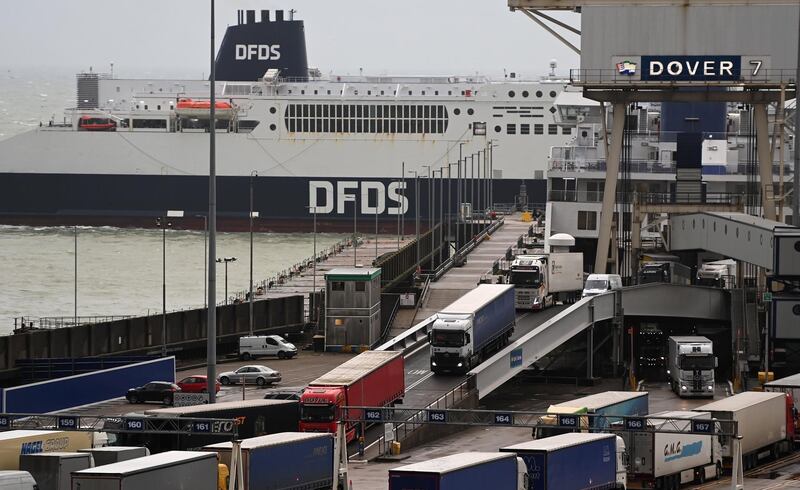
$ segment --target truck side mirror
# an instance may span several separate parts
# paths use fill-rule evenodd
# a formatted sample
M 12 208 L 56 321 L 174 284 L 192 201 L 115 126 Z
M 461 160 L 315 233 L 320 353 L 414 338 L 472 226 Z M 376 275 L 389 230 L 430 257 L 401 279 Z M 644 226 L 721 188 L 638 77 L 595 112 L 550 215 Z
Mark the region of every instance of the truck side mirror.
M 716 357 L 714 357 L 714 368 L 717 368 L 718 366 L 718 358 Z
M 469 333 L 466 333 L 465 335 L 466 343 L 469 343 L 471 338 Z

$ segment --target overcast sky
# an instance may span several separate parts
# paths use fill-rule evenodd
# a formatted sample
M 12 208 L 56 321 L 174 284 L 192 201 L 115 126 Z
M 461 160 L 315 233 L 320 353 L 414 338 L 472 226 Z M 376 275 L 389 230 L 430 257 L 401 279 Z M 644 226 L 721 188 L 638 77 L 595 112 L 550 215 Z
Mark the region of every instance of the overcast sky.
M 578 65 L 578 57 L 520 12 L 510 13 L 504 0 L 408 0 L 401 2 L 366 0 L 216 0 L 217 18 L 217 44 L 221 42 L 226 25 L 236 23 L 236 9 L 296 9 L 296 17 L 305 21 L 309 64 L 326 72 L 357 74 L 360 67 L 369 74 L 466 74 L 478 72 L 502 76 L 504 69 L 531 76 L 547 73 L 549 60 L 557 58 L 560 74 Z M 110 62 L 115 62 L 115 72 L 124 76 L 144 76 L 150 74 L 200 76 L 208 73 L 208 0 L 6 0 L 0 22 L 0 67 L 5 69 L 60 68 L 76 72 L 92 66 L 98 71 L 107 71 Z M 577 14 L 565 13 L 559 16 L 576 26 Z M 577 43 L 577 36 L 570 34 L 568 38 Z

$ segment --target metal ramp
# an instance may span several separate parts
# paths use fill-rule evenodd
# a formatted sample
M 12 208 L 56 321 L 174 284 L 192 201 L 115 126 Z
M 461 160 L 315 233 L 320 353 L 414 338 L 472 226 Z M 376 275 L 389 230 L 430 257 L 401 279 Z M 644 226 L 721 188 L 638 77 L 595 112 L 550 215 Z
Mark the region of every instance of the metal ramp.
M 670 250 L 704 250 L 769 269 L 773 268 L 773 247 L 776 228 L 787 227 L 782 223 L 740 213 L 704 212 L 671 217 L 670 242 Z
M 480 400 L 527 367 L 536 362 L 573 337 L 600 321 L 613 319 L 623 314 L 633 316 L 655 316 L 730 321 L 730 293 L 723 289 L 665 284 L 647 284 L 626 288 L 616 293 L 608 293 L 583 299 L 573 305 L 509 345 L 469 373 L 478 392 Z

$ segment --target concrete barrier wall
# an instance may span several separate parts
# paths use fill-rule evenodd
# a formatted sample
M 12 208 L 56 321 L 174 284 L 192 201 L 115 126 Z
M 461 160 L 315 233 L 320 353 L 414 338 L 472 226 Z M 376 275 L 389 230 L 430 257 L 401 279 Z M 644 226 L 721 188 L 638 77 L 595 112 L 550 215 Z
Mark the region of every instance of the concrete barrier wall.
M 45 330 L 40 330 L 0 337 L 0 371 L 14 370 L 16 359 L 62 357 L 71 357 L 75 358 L 114 355 L 159 354 L 162 343 L 162 315 L 152 315 L 96 324 Z M 282 333 L 274 331 L 283 327 L 300 327 L 304 326 L 303 297 L 298 295 L 254 301 L 254 329 L 256 333 Z M 203 348 L 206 336 L 206 309 L 197 309 L 167 313 L 167 351 L 174 352 L 195 348 Z M 249 304 L 244 303 L 217 307 L 219 344 L 235 344 L 238 337 L 249 332 Z
M 2 412 L 7 413 L 46 413 L 86 405 L 124 396 L 129 388 L 141 385 L 154 380 L 175 382 L 175 357 L 167 357 L 104 370 L 4 389 L 2 393 Z

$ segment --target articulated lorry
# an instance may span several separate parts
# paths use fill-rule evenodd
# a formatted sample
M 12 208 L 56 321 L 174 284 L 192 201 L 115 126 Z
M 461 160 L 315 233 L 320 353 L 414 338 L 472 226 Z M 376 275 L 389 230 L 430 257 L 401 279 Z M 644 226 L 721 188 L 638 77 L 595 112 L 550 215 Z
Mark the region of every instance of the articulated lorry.
M 169 451 L 163 453 L 72 472 L 71 483 L 72 490 L 141 490 L 172 489 L 217 490 L 218 468 L 216 455 L 206 452 L 178 451 Z
M 671 390 L 681 397 L 713 397 L 715 389 L 715 379 L 714 370 L 718 364 L 713 352 L 713 342 L 706 337 L 696 336 L 671 336 L 668 340 L 668 365 L 667 372 L 670 378 Z
M 549 406 L 548 411 L 549 415 L 542 417 L 533 431 L 534 440 L 570 432 L 570 429 L 549 427 L 558 424 L 559 415 L 572 415 L 591 414 L 604 416 L 604 419 L 597 419 L 590 422 L 588 417 L 579 417 L 579 426 L 581 430 L 596 429 L 608 429 L 615 421 L 622 420 L 616 417 L 643 415 L 649 413 L 649 397 L 647 392 L 608 391 Z
M 701 265 L 697 271 L 697 285 L 730 289 L 736 287 L 737 271 L 737 265 L 735 260 L 729 259 L 711 262 L 707 262 Z
M 492 353 L 506 345 L 514 330 L 515 324 L 514 287 L 509 285 L 499 285 L 481 284 L 442 310 L 438 312 L 429 336 L 430 342 L 430 364 L 432 373 L 449 372 L 465 373 L 479 364 Z
M 628 488 L 676 488 L 681 484 L 694 482 L 702 483 L 707 480 L 719 478 L 722 472 L 722 450 L 718 435 L 691 434 L 691 419 L 712 420 L 711 412 L 685 411 L 666 411 L 648 415 L 644 422 L 652 429 L 672 432 L 620 432 L 626 443 L 629 464 L 628 473 Z M 687 419 L 686 422 L 669 421 L 664 419 Z M 676 433 L 675 430 L 686 430 L 686 434 Z
M 527 468 L 523 460 L 514 454 L 495 452 L 467 452 L 434 459 L 389 470 L 389 490 L 485 490 L 489 489 L 504 490 L 526 490 L 528 486 Z
M 300 432 L 324 432 L 335 433 L 342 413 L 341 406 L 358 406 L 375 407 L 392 405 L 402 400 L 405 393 L 404 360 L 402 352 L 388 351 L 365 351 L 311 382 L 303 392 L 300 399 Z M 354 439 L 356 423 L 348 423 L 346 429 L 347 441 Z M 361 416 L 360 411 L 351 411 L 350 418 L 355 420 Z
M 19 470 L 20 455 L 40 453 L 65 452 L 73 452 L 79 449 L 90 448 L 94 445 L 93 433 L 89 432 L 42 430 L 14 430 L 0 433 L 0 470 Z
M 285 432 L 241 440 L 244 486 L 244 490 L 281 490 L 302 488 L 307 490 L 332 489 L 335 466 L 334 439 L 333 434 Z M 232 442 L 225 442 L 204 447 L 203 450 L 218 453 L 220 462 L 231 468 Z
M 775 458 L 792 451 L 794 436 L 794 406 L 793 399 L 785 393 L 764 392 L 744 392 L 736 395 L 695 408 L 693 411 L 710 413 L 713 418 L 723 420 L 734 420 L 738 422 L 738 432 L 741 437 L 740 443 L 744 469 L 748 469 L 757 465 L 760 460 L 771 457 Z M 732 437 L 720 436 L 723 458 L 728 464 L 733 455 Z
M 515 305 L 516 309 L 533 310 L 541 310 L 553 305 L 558 301 L 569 303 L 579 300 L 584 286 L 583 253 L 549 253 L 551 254 L 519 255 L 513 260 L 510 269 L 509 282 L 515 286 Z
M 528 477 L 528 490 L 553 490 L 594 488 L 613 489 L 626 489 L 625 443 L 621 437 L 606 433 L 568 433 L 538 440 L 530 441 L 502 448 L 499 451 L 513 453 L 520 457 L 526 465 Z

